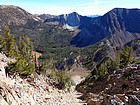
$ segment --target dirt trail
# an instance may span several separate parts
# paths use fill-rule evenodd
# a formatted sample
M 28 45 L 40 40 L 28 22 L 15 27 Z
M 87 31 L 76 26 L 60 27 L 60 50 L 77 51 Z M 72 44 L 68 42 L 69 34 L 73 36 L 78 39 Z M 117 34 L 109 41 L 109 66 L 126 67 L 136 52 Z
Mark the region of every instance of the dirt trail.
M 48 99 L 49 99 L 47 103 L 47 105 L 86 105 L 86 103 L 78 98 L 82 95 L 82 94 L 78 92 L 75 90 L 75 86 L 72 87 L 70 92 L 58 91 L 60 92 L 53 90 L 49 96 L 48 94 Z M 81 78 L 81 76 L 77 75 L 73 76 L 72 77 L 73 82 L 74 81 L 76 85 L 80 83 L 84 78 Z
M 86 78 L 79 76 L 81 75 L 76 75 L 71 77 L 73 81 L 74 81 L 76 85 L 78 84 Z
M 82 95 L 76 91 L 72 91 L 74 92 L 68 92 L 64 93 L 66 92 L 61 92 L 56 94 L 56 92 L 50 94 L 49 96 L 51 96 L 49 100 L 47 101 L 47 105 L 81 105 L 86 104 L 84 102 L 79 99 L 78 98 Z

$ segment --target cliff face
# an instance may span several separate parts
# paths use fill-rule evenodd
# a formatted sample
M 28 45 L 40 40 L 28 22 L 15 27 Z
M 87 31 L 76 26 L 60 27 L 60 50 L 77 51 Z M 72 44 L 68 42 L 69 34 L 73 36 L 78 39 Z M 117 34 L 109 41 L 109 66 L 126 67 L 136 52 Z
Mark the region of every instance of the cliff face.
M 80 24 L 80 15 L 75 12 L 72 12 L 74 13 L 61 15 L 59 17 L 60 21 L 64 21 L 64 23 L 69 25 L 70 26 L 74 27 L 75 26 L 79 26 Z
M 92 18 L 84 16 L 82 16 L 75 12 L 68 14 L 64 14 L 57 16 L 48 18 L 43 22 L 48 23 L 54 24 L 52 23 L 57 23 L 57 25 L 61 26 L 65 29 L 69 29 L 73 30 L 78 28 L 79 27 L 83 28 L 84 27 L 86 26 L 91 22 Z
M 75 26 L 79 26 L 80 22 L 80 15 L 75 12 L 74 12 L 70 14 L 64 14 L 57 16 L 48 18 L 43 22 L 47 22 L 45 23 L 50 22 L 58 22 L 60 24 L 64 24 L 62 25 L 67 24 L 70 26 L 74 27 Z

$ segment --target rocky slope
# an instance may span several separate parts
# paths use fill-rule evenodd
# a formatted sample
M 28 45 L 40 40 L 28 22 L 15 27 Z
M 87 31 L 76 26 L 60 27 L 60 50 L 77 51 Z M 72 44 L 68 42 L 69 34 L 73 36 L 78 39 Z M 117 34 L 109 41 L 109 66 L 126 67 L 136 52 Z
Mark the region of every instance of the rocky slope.
M 32 15 L 21 8 L 16 6 L 10 5 L 0 5 L 0 12 L 1 10 L 0 15 L 1 19 L 0 17 L 1 26 L 0 24 L 0 29 L 4 27 L 6 26 L 4 25 L 21 25 L 22 23 L 22 25 L 27 23 L 28 20 L 32 19 L 36 21 L 40 21 L 41 20 L 37 17 L 33 15 Z
M 129 65 L 125 68 L 114 71 L 115 72 L 108 76 L 103 79 L 99 80 L 95 80 L 94 76 L 91 73 L 91 76 L 87 78 L 84 82 L 77 86 L 77 90 L 83 93 L 84 93 L 81 99 L 86 100 L 87 103 L 89 103 L 89 105 L 99 104 L 100 105 L 140 105 L 140 65 L 132 64 L 130 65 Z
M 41 76 L 38 77 L 34 80 L 30 80 L 34 78 L 30 78 L 32 77 L 26 79 L 22 79 L 19 77 L 18 76 L 13 79 L 12 79 L 8 77 L 1 77 L 0 75 L 0 105 L 36 105 L 82 105 L 83 103 L 84 102 L 79 99 L 76 99 L 81 96 L 80 93 L 76 92 L 77 91 L 67 92 L 63 91 L 58 89 L 54 87 L 53 86 L 49 80 L 49 79 L 46 78 L 46 79 Z
M 0 105 L 81 105 L 85 103 L 79 99 L 77 98 L 81 96 L 81 94 L 73 89 L 75 88 L 73 87 L 70 92 L 65 92 L 67 91 L 57 89 L 54 85 L 54 81 L 53 81 L 46 77 L 42 75 L 32 75 L 25 79 L 20 78 L 16 73 L 10 76 L 5 76 L 5 69 L 4 69 L 7 65 L 8 62 L 12 62 L 15 60 L 6 57 L 5 55 L 0 53 L 0 92 Z

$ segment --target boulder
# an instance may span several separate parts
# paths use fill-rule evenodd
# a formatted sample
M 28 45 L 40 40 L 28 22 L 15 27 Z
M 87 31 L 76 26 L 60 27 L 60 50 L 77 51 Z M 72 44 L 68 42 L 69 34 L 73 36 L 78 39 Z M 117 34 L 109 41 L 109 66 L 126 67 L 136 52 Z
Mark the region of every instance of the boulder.
M 128 101 L 129 101 L 129 105 L 140 105 L 140 100 L 134 95 L 130 95 Z

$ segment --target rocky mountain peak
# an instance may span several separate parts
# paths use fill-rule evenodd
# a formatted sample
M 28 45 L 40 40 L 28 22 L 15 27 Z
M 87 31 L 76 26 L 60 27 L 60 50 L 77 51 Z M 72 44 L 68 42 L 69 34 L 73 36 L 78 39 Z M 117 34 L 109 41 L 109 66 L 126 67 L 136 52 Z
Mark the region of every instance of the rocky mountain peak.
M 73 18 L 77 18 L 81 16 L 81 14 L 80 16 L 77 12 L 73 12 L 69 14 L 64 14 L 62 15 L 67 16 L 68 19 L 68 17 Z
M 133 11 L 134 12 L 139 11 L 139 9 L 137 8 L 130 9 L 124 8 L 113 8 L 113 9 L 108 12 L 108 13 L 111 12 L 117 13 L 118 12 L 119 13 L 124 12 L 124 11 L 128 13 Z
M 63 16 L 66 23 L 67 24 L 70 26 L 74 27 L 75 26 L 79 26 L 80 24 L 80 15 L 78 13 L 74 12 L 73 13 L 61 15 Z M 61 19 L 61 16 L 60 17 Z
M 63 26 L 64 24 L 64 28 L 75 27 L 80 25 L 80 17 L 81 17 L 78 13 L 74 12 L 73 12 L 69 14 L 64 14 L 57 16 L 52 16 L 46 17 L 48 18 L 44 21 L 47 23 L 52 23 L 53 21 L 53 23 L 57 22 L 60 26 Z

